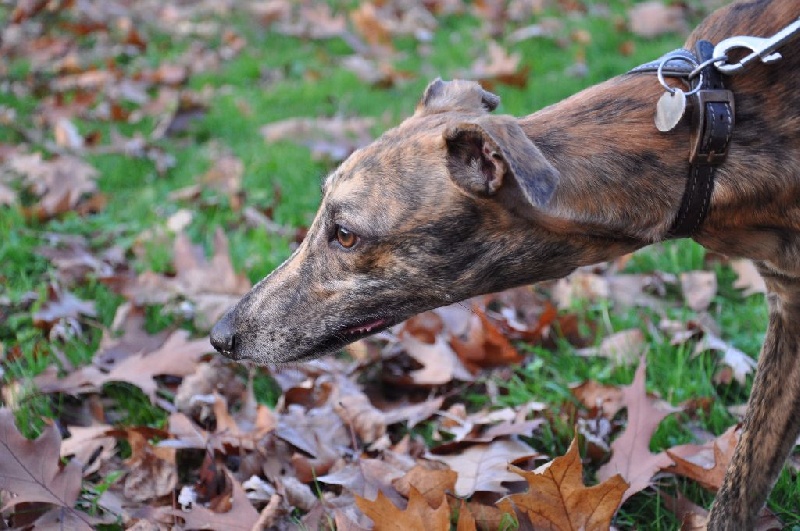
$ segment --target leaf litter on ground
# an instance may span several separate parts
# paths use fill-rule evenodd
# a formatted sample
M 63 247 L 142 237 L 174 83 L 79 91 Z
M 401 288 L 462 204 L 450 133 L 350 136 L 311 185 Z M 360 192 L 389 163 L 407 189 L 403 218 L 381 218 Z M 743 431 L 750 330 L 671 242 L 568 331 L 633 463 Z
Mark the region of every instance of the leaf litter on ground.
M 581 270 L 552 286 L 521 288 L 429 312 L 363 343 L 364 356 L 355 360 L 327 360 L 298 367 L 258 369 L 255 374 L 276 383 L 280 396 L 272 408 L 255 401 L 252 373 L 212 355 L 207 341 L 171 326 L 156 334 L 145 332 L 145 314 L 155 308 L 201 333 L 251 285 L 233 266 L 227 238 L 220 228 L 214 235 L 210 258 L 187 237 L 198 209 L 228 208 L 270 233 L 293 239 L 298 234 L 248 203 L 242 184 L 252 162 L 219 145 L 209 150 L 210 166 L 191 186 L 171 192 L 182 209 L 165 216 L 165 226 L 144 231 L 130 249 L 112 245 L 113 238 L 65 240 L 43 235 L 39 254 L 49 260 L 57 281 L 46 299 L 25 314 L 50 335 L 47 343 L 57 350 L 67 341 L 88 343 L 101 304 L 82 295 L 85 284 L 98 279 L 124 301 L 89 361 L 52 364 L 28 382 L 16 381 L 2 390 L 5 403 L 23 408 L 30 396 L 8 399 L 31 382 L 36 393 L 97 399 L 99 414 L 83 425 L 68 424 L 64 441 L 50 423 L 33 442 L 22 437 L 8 408 L 0 409 L 2 518 L 19 521 L 21 503 L 37 502 L 36 525 L 78 529 L 119 520 L 126 526 L 175 526 L 222 529 L 285 528 L 298 518 L 311 529 L 330 521 L 346 526 L 448 526 L 456 510 L 459 529 L 496 528 L 534 507 L 543 492 L 558 497 L 569 510 L 546 518 L 555 529 L 608 527 L 624 499 L 651 485 L 653 474 L 678 474 L 707 487 L 715 485 L 733 444 L 727 432 L 706 445 L 680 446 L 652 455 L 649 442 L 660 417 L 673 410 L 644 392 L 644 362 L 630 387 L 586 381 L 571 388 L 578 404 L 539 404 L 537 396 L 514 408 L 498 404 L 514 366 L 537 357 L 530 351 L 568 342 L 574 347 L 598 346 L 585 352 L 633 363 L 646 346 L 642 331 L 631 328 L 614 335 L 578 332 L 576 309 L 587 301 L 609 300 L 616 308 L 642 307 L 662 315 L 679 304 L 667 293 L 679 286 L 691 311 L 705 313 L 716 297 L 716 274 L 621 273 L 625 262 Z M 147 160 L 160 180 L 177 161 L 167 146 L 190 139 L 194 127 L 210 114 L 224 89 L 187 87 L 196 74 L 215 73 L 249 45 L 227 19 L 242 9 L 266 30 L 309 39 L 336 39 L 345 52 L 331 64 L 348 68 L 382 91 L 422 76 L 405 70 L 398 41 L 405 40 L 421 55 L 428 54 L 445 16 L 476 16 L 476 42 L 488 43 L 462 73 L 490 88 L 525 87 L 533 74 L 517 45 L 534 37 L 584 47 L 594 36 L 546 13 L 551 7 L 573 18 L 583 15 L 577 3 L 521 0 L 467 3 L 460 0 L 364 2 L 350 11 L 332 5 L 280 0 L 223 2 L 93 3 L 89 12 L 72 2 L 19 2 L 0 38 L 0 54 L 30 62 L 31 76 L 10 80 L 11 91 L 38 100 L 33 112 L 14 117 L 0 106 L 0 123 L 20 140 L 19 145 L 0 144 L 0 204 L 18 205 L 31 222 L 85 217 L 103 209 L 101 166 L 92 158 L 100 153 Z M 293 117 L 263 126 L 264 140 L 299 142 L 320 158 L 336 162 L 372 140 L 392 120 L 336 112 L 324 117 Z M 567 417 L 587 441 L 587 466 L 595 467 L 613 451 L 613 458 L 600 472 L 607 482 L 585 488 L 575 439 L 566 455 L 533 472 L 522 469 L 549 452 L 537 437 Z M 131 385 L 167 414 L 164 427 L 115 425 L 107 390 L 115 381 Z M 627 19 L 632 32 L 648 36 L 685 29 L 686 8 L 650 4 L 630 9 Z M 753 371 L 752 359 L 723 341 L 716 327 L 680 322 L 682 341 L 698 340 L 698 350 L 719 349 L 741 383 Z M 169 270 L 134 269 L 126 262 L 147 242 L 173 248 Z M 732 262 L 745 295 L 764 291 L 750 262 Z M 182 46 L 168 61 L 150 54 L 164 38 Z M 560 470 L 571 480 L 556 493 L 546 478 Z M 3 361 L 22 358 L 16 346 L 0 345 Z M 27 306 L 0 302 L 0 318 L 18 310 Z M 478 410 L 465 397 L 471 393 L 488 398 Z M 179 491 L 188 504 L 180 510 L 170 500 Z M 610 494 L 599 512 L 597 503 L 597 491 Z M 627 424 L 620 435 L 621 411 L 627 409 Z M 99 517 L 82 510 L 95 501 Z M 90 497 L 95 488 L 108 488 L 98 498 Z

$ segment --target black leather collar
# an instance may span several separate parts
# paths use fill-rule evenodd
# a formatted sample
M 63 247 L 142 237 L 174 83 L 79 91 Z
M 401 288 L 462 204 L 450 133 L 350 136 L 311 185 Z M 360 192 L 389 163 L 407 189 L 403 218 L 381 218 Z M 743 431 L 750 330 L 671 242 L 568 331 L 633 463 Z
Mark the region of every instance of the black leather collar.
M 697 66 L 708 62 L 697 77 L 700 85 L 695 93 L 689 96 L 687 102 L 691 108 L 693 126 L 689 153 L 690 171 L 680 206 L 666 238 L 692 237 L 701 226 L 709 211 L 714 185 L 715 169 L 725 161 L 735 122 L 735 108 L 733 93 L 725 88 L 723 77 L 709 60 L 713 57 L 714 46 L 709 41 L 698 41 L 693 54 L 684 49 L 671 52 L 658 60 L 635 68 L 630 73 L 655 73 L 663 62 L 662 75 L 688 79 Z

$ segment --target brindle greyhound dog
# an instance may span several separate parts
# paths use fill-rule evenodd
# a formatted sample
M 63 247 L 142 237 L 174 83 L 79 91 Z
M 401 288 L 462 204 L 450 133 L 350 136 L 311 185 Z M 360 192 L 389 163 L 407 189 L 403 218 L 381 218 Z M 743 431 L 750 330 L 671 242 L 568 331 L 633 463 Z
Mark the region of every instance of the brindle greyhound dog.
M 286 262 L 264 279 L 218 322 L 211 333 L 212 344 L 227 357 L 267 364 L 310 360 L 426 310 L 481 294 L 564 276 L 580 266 L 608 260 L 667 238 L 684 195 L 690 166 L 687 155 L 692 126 L 686 119 L 666 134 L 655 130 L 653 109 L 665 90 L 653 74 L 633 73 L 619 76 L 524 118 L 491 115 L 500 100 L 471 81 L 435 82 L 428 86 L 413 116 L 349 158 L 325 180 L 322 204 L 304 241 Z M 781 48 L 782 60 L 770 65 L 759 63 L 746 72 L 724 79 L 735 98 L 736 125 L 725 162 L 718 168 L 708 216 L 692 236 L 713 252 L 753 259 L 768 286 L 769 325 L 740 440 L 710 515 L 709 528 L 745 530 L 751 527 L 800 431 L 800 76 L 800 45 Z M 689 50 L 700 38 L 715 43 L 734 35 L 771 36 L 800 16 L 797 0 L 759 0 L 733 4 L 712 14 L 686 41 Z

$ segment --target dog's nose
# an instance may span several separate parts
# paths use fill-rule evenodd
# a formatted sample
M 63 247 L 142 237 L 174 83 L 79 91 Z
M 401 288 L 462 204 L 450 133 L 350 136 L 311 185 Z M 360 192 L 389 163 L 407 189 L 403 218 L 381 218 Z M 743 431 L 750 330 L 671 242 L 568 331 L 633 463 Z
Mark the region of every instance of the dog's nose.
M 220 353 L 228 357 L 234 357 L 233 354 L 235 346 L 235 333 L 231 316 L 231 312 L 227 312 L 215 325 L 211 331 L 210 336 L 210 341 L 213 347 Z

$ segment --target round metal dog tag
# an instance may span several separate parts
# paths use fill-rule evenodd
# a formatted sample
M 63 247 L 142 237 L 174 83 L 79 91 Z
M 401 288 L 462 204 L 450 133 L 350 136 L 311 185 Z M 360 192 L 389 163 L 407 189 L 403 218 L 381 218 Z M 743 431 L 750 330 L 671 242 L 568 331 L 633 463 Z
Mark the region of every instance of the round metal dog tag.
M 672 130 L 680 121 L 684 114 L 686 107 L 686 95 L 681 89 L 675 89 L 674 92 L 665 92 L 658 100 L 655 117 L 655 124 L 658 130 L 662 132 L 667 132 Z

